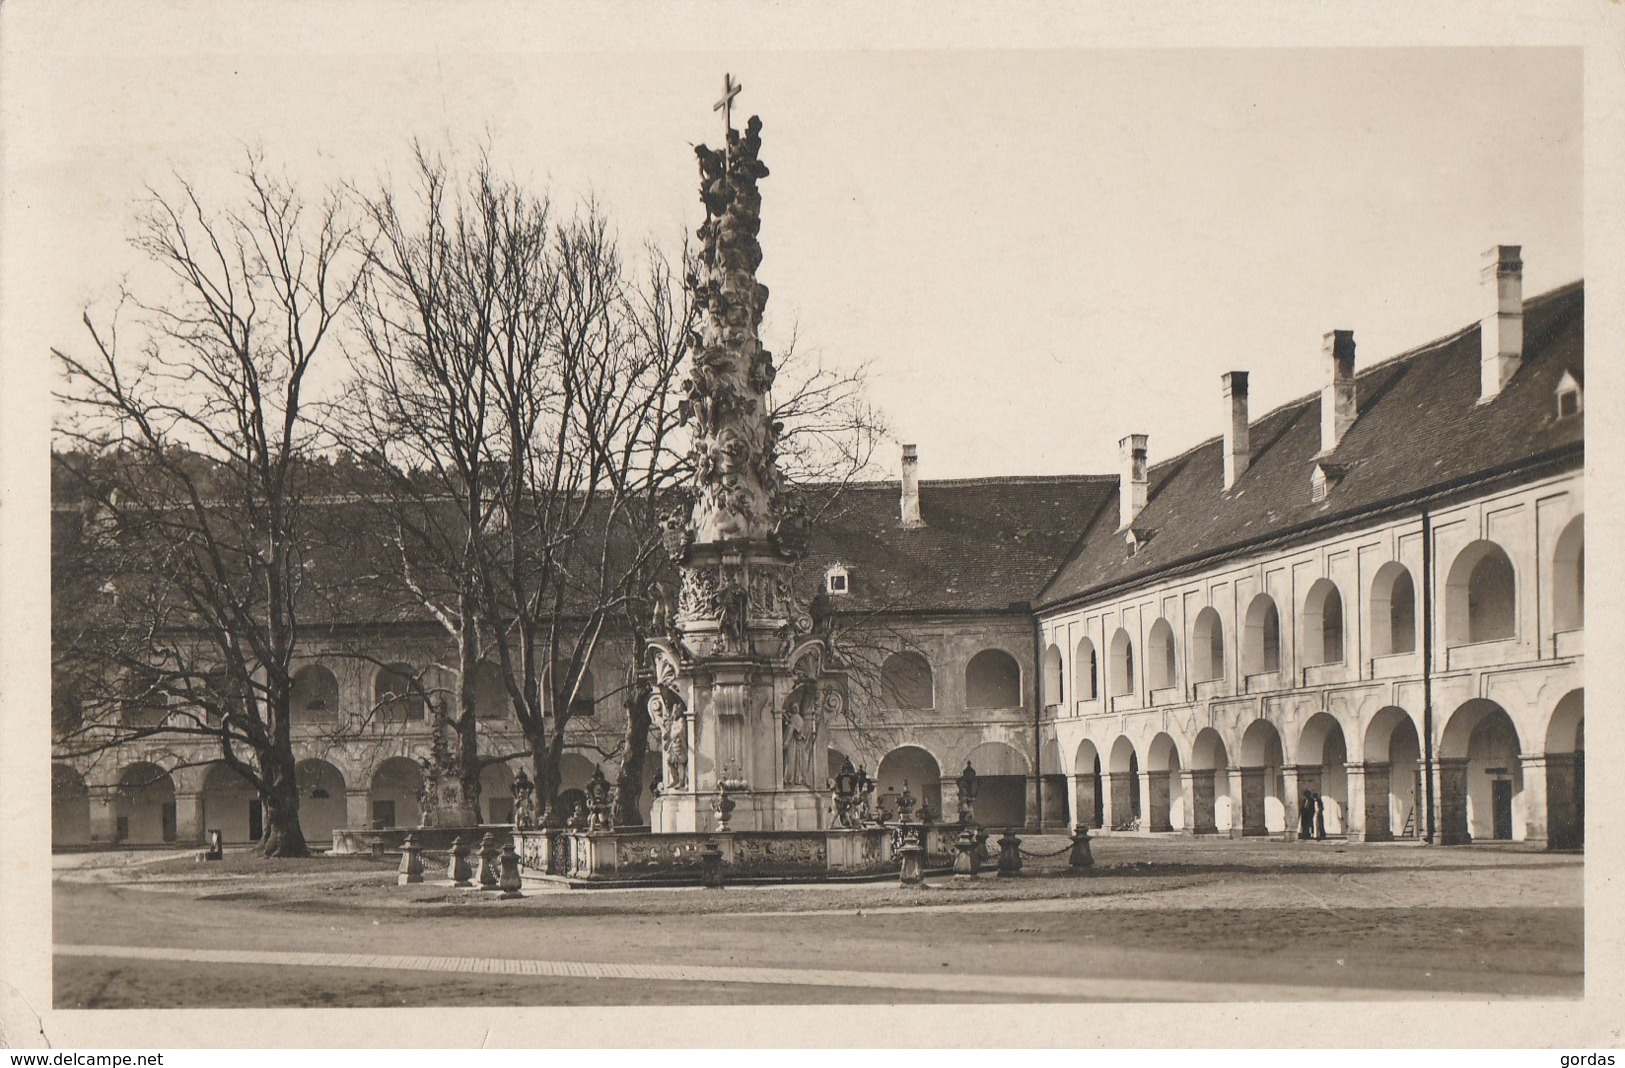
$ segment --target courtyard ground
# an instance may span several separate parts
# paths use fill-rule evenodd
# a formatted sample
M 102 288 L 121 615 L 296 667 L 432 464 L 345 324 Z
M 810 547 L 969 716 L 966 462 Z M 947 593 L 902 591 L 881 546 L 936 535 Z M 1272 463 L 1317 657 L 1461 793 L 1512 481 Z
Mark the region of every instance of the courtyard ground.
M 887 883 L 673 890 L 530 890 L 522 900 L 504 901 L 442 885 L 395 886 L 393 865 L 359 857 L 265 862 L 243 852 L 203 865 L 186 853 L 89 853 L 58 856 L 54 899 L 55 1003 L 59 1008 L 164 1007 L 1066 1001 L 1270 1001 L 1582 996 L 1583 967 L 1582 857 L 1517 849 L 1106 837 L 1094 840 L 1095 871 L 1069 875 L 1062 857 L 1029 861 L 1021 878 L 932 879 L 922 888 Z M 1038 854 L 1065 846 L 1062 837 L 1031 837 L 1024 847 Z

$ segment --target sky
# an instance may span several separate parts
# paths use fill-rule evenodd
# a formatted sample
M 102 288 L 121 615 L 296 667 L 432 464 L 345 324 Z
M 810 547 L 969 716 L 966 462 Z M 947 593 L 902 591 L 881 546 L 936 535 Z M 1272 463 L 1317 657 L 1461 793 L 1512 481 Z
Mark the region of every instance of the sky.
M 21 279 L 26 321 L 8 336 L 8 354 L 82 344 L 81 310 L 107 307 L 122 277 L 140 278 L 140 257 L 125 242 L 141 198 L 184 174 L 208 195 L 227 198 L 247 145 L 312 190 L 345 179 L 366 188 L 405 173 L 411 140 L 466 152 L 488 142 L 498 166 L 563 202 L 595 196 L 629 242 L 674 245 L 701 221 L 692 144 L 720 138 L 714 102 L 725 70 L 744 84 L 736 115 L 764 118 L 762 280 L 771 290 L 763 336 L 770 349 L 796 342 L 835 366 L 868 365 L 871 397 L 895 433 L 881 466 L 895 476 L 897 444 L 917 443 L 924 478 L 1115 472 L 1119 437 L 1147 432 L 1154 463 L 1220 432 L 1222 372 L 1250 371 L 1254 417 L 1321 386 L 1320 336 L 1353 328 L 1361 367 L 1467 325 L 1489 306 L 1478 274 L 1491 244 L 1523 245 L 1526 293 L 1538 293 L 1582 276 L 1581 53 L 1571 49 L 1499 48 L 893 50 L 533 51 L 467 47 L 467 38 L 367 49 L 365 30 L 342 26 L 263 49 L 230 30 L 131 48 L 55 26 L 38 39 L 26 72 L 3 83 L 11 248 L 48 247 Z

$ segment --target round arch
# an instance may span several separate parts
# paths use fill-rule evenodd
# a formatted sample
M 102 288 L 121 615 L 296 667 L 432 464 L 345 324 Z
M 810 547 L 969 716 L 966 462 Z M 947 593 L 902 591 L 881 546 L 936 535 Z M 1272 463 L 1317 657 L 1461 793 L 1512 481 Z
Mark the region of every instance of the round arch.
M 1281 832 L 1286 829 L 1287 809 L 1284 781 L 1284 753 L 1280 734 L 1273 722 L 1259 717 L 1247 726 L 1241 740 L 1241 824 L 1243 836 L 1255 836 Z
M 1072 809 L 1075 822 L 1091 828 L 1099 828 L 1103 826 L 1104 799 L 1103 794 L 1102 762 L 1097 748 L 1091 740 L 1086 738 L 1079 741 L 1073 756 L 1072 771 L 1074 798 Z
M 1098 657 L 1094 644 L 1089 637 L 1085 636 L 1079 639 L 1074 651 L 1074 692 L 1079 700 L 1088 701 L 1096 700 L 1100 697 Z
M 1182 830 L 1187 825 L 1186 800 L 1179 752 L 1173 737 L 1164 731 L 1153 737 L 1147 748 L 1147 780 L 1149 827 L 1150 831 L 1165 831 Z
M 1554 848 L 1572 848 L 1584 845 L 1584 690 L 1578 687 L 1564 695 L 1555 706 L 1548 723 L 1545 739 L 1547 788 L 1547 831 L 1549 845 Z
M 905 785 L 917 802 L 927 806 L 936 819 L 942 816 L 940 764 L 934 755 L 921 746 L 910 744 L 897 747 L 888 752 L 879 763 L 876 774 L 877 800 L 892 817 L 898 813 L 898 802 Z
M 1456 844 L 1476 840 L 1522 840 L 1526 835 L 1521 756 L 1523 749 L 1515 724 L 1503 707 L 1488 699 L 1472 699 L 1459 706 L 1447 720 L 1440 742 L 1439 814 L 1443 844 Z
M 1242 647 L 1242 674 L 1247 675 L 1268 674 L 1281 671 L 1282 663 L 1279 611 L 1273 598 L 1268 593 L 1260 593 L 1252 599 L 1245 615 L 1245 625 Z
M 597 762 L 577 750 L 562 753 L 559 764 L 559 780 L 558 791 L 555 797 L 555 810 L 560 823 L 572 816 L 578 802 L 584 805 L 586 797 L 585 790 L 598 766 Z
M 1349 797 L 1347 771 L 1349 756 L 1345 733 L 1340 722 L 1328 712 L 1318 712 L 1305 721 L 1299 735 L 1296 754 L 1300 790 L 1313 790 L 1321 799 L 1321 813 L 1327 835 L 1347 834 Z
M 1553 629 L 1559 631 L 1578 630 L 1584 627 L 1584 514 L 1573 516 L 1559 536 L 1554 553 L 1552 577 L 1552 593 Z
M 1221 617 L 1215 608 L 1208 606 L 1199 611 L 1193 623 L 1191 647 L 1188 658 L 1190 675 L 1193 682 L 1202 682 L 1222 679 L 1225 674 L 1224 626 Z
M 990 648 L 980 651 L 971 658 L 965 669 L 966 706 L 973 709 L 1014 708 L 1022 706 L 1020 666 L 1015 658 L 1003 650 Z
M 1114 631 L 1110 645 L 1110 694 L 1116 696 L 1132 694 L 1135 689 L 1135 670 L 1132 638 L 1125 628 L 1119 627 Z
M 300 796 L 299 821 L 307 842 L 314 847 L 326 842 L 331 842 L 333 830 L 346 826 L 347 820 L 346 781 L 340 769 L 327 760 L 313 757 L 299 760 L 295 769 L 296 782 Z
M 1515 637 L 1517 599 L 1515 570 L 1510 558 L 1502 547 L 1493 541 L 1479 540 L 1469 544 L 1456 555 L 1448 573 L 1445 597 L 1446 625 L 1446 642 L 1451 646 L 1507 639 Z
M 422 772 L 418 762 L 403 756 L 394 756 L 381 761 L 373 771 L 368 791 L 371 821 L 374 828 L 388 828 L 419 825 L 419 794 L 423 785 Z
M 1194 831 L 1199 834 L 1230 832 L 1234 815 L 1230 796 L 1228 755 L 1222 736 L 1213 727 L 1204 727 L 1197 734 L 1191 745 L 1191 757 L 1193 792 L 1191 807 Z
M 514 807 L 513 784 L 516 770 L 506 762 L 485 765 L 481 770 L 479 812 L 482 822 L 488 824 L 512 824 L 514 817 Z
M 373 686 L 374 720 L 383 724 L 399 724 L 420 723 L 425 719 L 426 705 L 421 684 L 417 681 L 418 671 L 411 665 L 401 661 L 379 668 L 374 675 Z
M 303 666 L 293 675 L 290 705 L 294 722 L 334 722 L 339 716 L 339 686 L 335 674 L 325 666 L 319 663 Z
M 1142 800 L 1140 788 L 1140 763 L 1138 754 L 1131 740 L 1125 735 L 1119 735 L 1112 744 L 1108 764 L 1107 821 L 1113 830 L 1138 829 L 1142 816 Z
M 1047 707 L 1060 706 L 1065 702 L 1065 693 L 1062 652 L 1053 642 L 1045 650 L 1043 662 L 1043 695 L 1042 704 Z
M 52 847 L 82 845 L 90 842 L 90 801 L 88 785 L 78 771 L 67 764 L 53 763 L 51 779 L 52 825 Z
M 176 792 L 173 778 L 164 768 L 149 762 L 136 762 L 121 769 L 113 801 L 116 841 L 129 844 L 152 844 L 176 841 Z
M 918 651 L 906 650 L 890 655 L 881 666 L 881 697 L 888 707 L 909 710 L 934 708 L 934 674 L 928 659 Z
M 1337 664 L 1344 662 L 1344 624 L 1343 601 L 1339 588 L 1331 579 L 1320 578 L 1311 585 L 1305 596 L 1302 615 L 1302 621 L 1305 662 L 1311 665 Z
M 597 713 L 597 695 L 595 674 L 589 665 L 580 668 L 576 681 L 574 694 L 569 703 L 569 717 L 591 718 Z M 563 674 L 568 682 L 568 662 L 561 660 L 557 665 L 542 668 L 541 695 L 548 715 L 554 714 L 561 696 L 553 691 L 555 674 Z
M 259 840 L 263 831 L 261 804 L 258 793 L 254 786 L 223 762 L 215 762 L 209 765 L 201 786 L 202 816 L 200 829 L 205 832 L 219 830 L 226 843 L 247 843 Z
M 977 772 L 977 797 L 975 811 L 977 821 L 986 826 L 1015 827 L 1024 825 L 1027 817 L 1027 778 L 1031 773 L 1030 760 L 1018 749 L 1001 741 L 986 741 L 976 746 L 966 757 Z
M 1373 577 L 1371 591 L 1370 632 L 1373 656 L 1383 656 L 1412 653 L 1416 650 L 1416 598 L 1414 581 L 1409 570 L 1396 560 L 1382 565 Z
M 1378 711 L 1367 724 L 1362 742 L 1365 800 L 1363 836 L 1366 840 L 1383 841 L 1399 838 L 1421 838 L 1424 828 L 1418 803 L 1422 796 L 1420 733 L 1415 720 L 1406 710 L 1397 706 L 1386 706 Z
M 1148 689 L 1166 689 L 1177 685 L 1177 666 L 1176 643 L 1173 628 L 1166 618 L 1159 618 L 1152 625 L 1147 637 L 1146 666 L 1148 678 Z

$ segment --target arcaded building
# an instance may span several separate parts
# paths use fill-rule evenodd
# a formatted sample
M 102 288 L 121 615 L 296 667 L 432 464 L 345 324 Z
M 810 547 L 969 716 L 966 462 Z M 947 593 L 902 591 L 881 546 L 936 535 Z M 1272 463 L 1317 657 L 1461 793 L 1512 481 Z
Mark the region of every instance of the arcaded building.
M 1579 282 L 1525 301 L 1517 248 L 1497 248 L 1487 271 L 1485 318 L 1401 355 L 1359 353 L 1352 334 L 1333 330 L 1318 353 L 1322 391 L 1255 418 L 1244 367 L 1213 383 L 1216 436 L 1168 460 L 1125 425 L 1118 473 L 922 481 L 913 447 L 905 447 L 902 480 L 846 486 L 822 512 L 802 580 L 836 622 L 852 675 L 852 720 L 831 732 L 831 768 L 848 758 L 875 773 L 888 808 L 905 785 L 935 813 L 955 810 L 957 776 L 968 761 L 978 773 L 977 818 L 988 826 L 1062 827 L 1078 822 L 1119 834 L 1291 835 L 1303 791 L 1321 795 L 1328 833 L 1368 841 L 1424 836 L 1445 844 L 1500 839 L 1568 846 L 1583 842 L 1583 289 Z M 449 655 L 433 626 L 356 609 L 340 641 L 310 643 L 295 702 L 302 821 L 313 844 L 343 825 L 413 826 L 430 721 L 405 682 Z M 257 835 L 255 802 L 206 751 L 153 741 L 53 769 L 56 842 L 194 842 L 211 826 L 240 842 Z M 594 663 L 563 772 L 565 789 L 580 789 L 598 765 L 613 777 L 622 730 L 620 690 L 631 650 L 612 644 Z M 482 804 L 490 821 L 509 817 L 513 764 L 488 768 Z M 493 678 L 485 752 L 519 747 Z
M 1357 371 L 1353 336 L 1330 332 L 1319 354 L 1322 392 L 1252 420 L 1246 371 L 1227 374 L 1216 396 L 1222 435 L 1157 464 L 1143 435 L 1125 436 L 1116 500 L 1091 519 L 1035 605 L 1042 646 L 1046 752 L 1071 776 L 1071 812 L 1099 827 L 1255 836 L 1293 832 L 1303 790 L 1322 796 L 1328 830 L 1360 841 L 1425 836 L 1446 844 L 1489 839 L 1575 844 L 1583 839 L 1584 289 L 1577 283 L 1524 302 L 1518 248 L 1501 247 L 1486 273 L 1491 305 L 1482 323 Z

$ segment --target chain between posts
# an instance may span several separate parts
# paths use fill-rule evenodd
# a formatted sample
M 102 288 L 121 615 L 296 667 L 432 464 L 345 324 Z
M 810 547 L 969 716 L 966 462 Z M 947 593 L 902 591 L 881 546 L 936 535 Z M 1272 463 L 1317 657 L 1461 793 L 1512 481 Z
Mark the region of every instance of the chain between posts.
M 1033 852 L 1018 846 L 1018 851 L 1021 855 L 1030 859 L 1046 859 L 1062 855 L 1071 851 L 1073 844 L 1069 841 L 1066 845 L 1052 852 L 1042 853 Z

